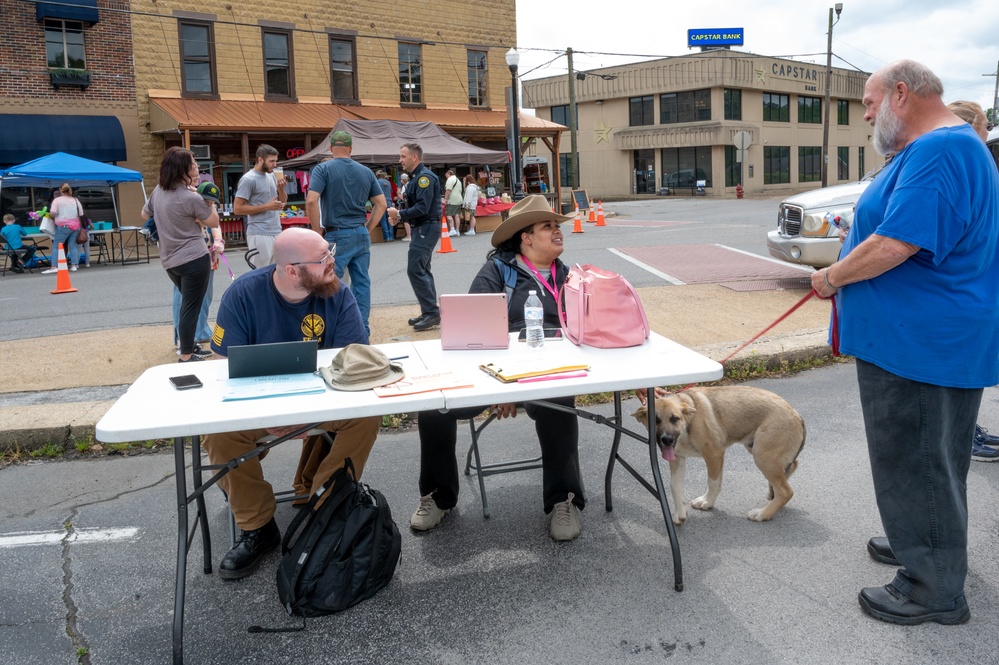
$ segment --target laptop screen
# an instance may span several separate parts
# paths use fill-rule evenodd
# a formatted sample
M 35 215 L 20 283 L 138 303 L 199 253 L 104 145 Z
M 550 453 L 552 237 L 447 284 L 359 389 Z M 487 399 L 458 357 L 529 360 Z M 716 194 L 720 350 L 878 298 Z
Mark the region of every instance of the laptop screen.
M 449 294 L 440 296 L 441 320 L 441 336 L 442 348 L 446 350 L 503 349 L 509 347 L 507 298 L 505 293 L 487 293 L 485 294 Z
M 228 358 L 229 378 L 241 378 L 289 374 L 312 373 L 316 371 L 318 362 L 318 342 L 314 340 L 236 346 L 228 346 Z

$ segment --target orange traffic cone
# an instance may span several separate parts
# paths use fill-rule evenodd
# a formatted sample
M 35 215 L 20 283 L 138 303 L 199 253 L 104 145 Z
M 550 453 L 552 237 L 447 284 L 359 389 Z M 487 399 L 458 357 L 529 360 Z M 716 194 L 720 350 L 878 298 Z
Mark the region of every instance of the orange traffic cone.
M 605 219 L 602 207 L 602 201 L 598 201 L 597 216 L 596 226 L 601 227 L 606 225 Z
M 64 248 L 62 242 L 58 246 L 58 266 L 56 290 L 51 291 L 52 294 L 56 294 L 77 292 L 77 289 L 72 287 Z
M 446 218 L 442 218 L 441 222 L 442 224 L 442 235 L 440 247 L 437 251 L 437 253 L 446 253 L 454 252 L 458 251 L 451 246 L 448 226 Z
M 584 232 L 581 225 L 581 217 L 578 205 L 575 210 L 574 226 L 572 233 L 582 233 Z
M 595 212 L 595 207 L 593 203 L 592 198 L 589 202 L 589 208 L 588 223 L 593 223 L 596 221 Z

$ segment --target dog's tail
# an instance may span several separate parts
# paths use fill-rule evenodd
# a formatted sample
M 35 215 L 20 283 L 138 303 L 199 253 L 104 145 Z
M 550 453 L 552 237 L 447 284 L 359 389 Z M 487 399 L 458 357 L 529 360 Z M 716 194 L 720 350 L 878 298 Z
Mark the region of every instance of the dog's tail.
M 804 447 L 807 436 L 807 428 L 803 418 L 801 418 L 802 432 L 802 439 L 799 447 L 791 461 L 787 465 L 785 468 L 785 474 L 789 477 L 797 467 L 797 458 Z

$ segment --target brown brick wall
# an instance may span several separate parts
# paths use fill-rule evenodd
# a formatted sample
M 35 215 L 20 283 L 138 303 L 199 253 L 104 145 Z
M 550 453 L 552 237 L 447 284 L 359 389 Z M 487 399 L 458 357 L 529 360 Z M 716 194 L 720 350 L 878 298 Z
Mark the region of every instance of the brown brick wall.
M 104 101 L 133 103 L 135 99 L 135 82 L 132 65 L 132 47 L 131 16 L 127 12 L 110 10 L 126 10 L 130 7 L 127 1 L 98 0 L 100 21 L 93 25 L 84 24 L 84 40 L 87 69 L 92 77 L 88 88 L 60 87 L 57 91 L 51 84 L 46 58 L 44 23 L 36 22 L 35 3 L 21 0 L 0 0 L 0 12 L 4 25 L 4 37 L 0 42 L 0 97 L 35 98 L 82 102 Z
M 423 45 L 423 102 L 429 106 L 445 105 L 467 107 L 466 45 L 501 44 L 506 46 L 489 48 L 489 103 L 493 109 L 505 108 L 504 89 L 511 79 L 503 56 L 516 39 L 515 0 L 499 0 L 488 3 L 458 3 L 451 0 L 429 0 L 379 5 L 339 0 L 278 0 L 262 3 L 234 3 L 229 0 L 206 0 L 199 2 L 180 0 L 132 0 L 134 10 L 163 16 L 134 15 L 132 27 L 136 45 L 135 68 L 140 127 L 143 132 L 144 173 L 155 174 L 164 142 L 144 131 L 149 119 L 148 89 L 180 91 L 180 70 L 177 21 L 173 10 L 214 14 L 218 89 L 221 96 L 251 95 L 264 99 L 261 30 L 258 19 L 294 24 L 293 38 L 295 91 L 299 100 L 330 100 L 327 28 L 355 32 L 359 96 L 364 102 L 399 103 L 397 36 L 403 36 L 435 42 L 436 46 Z

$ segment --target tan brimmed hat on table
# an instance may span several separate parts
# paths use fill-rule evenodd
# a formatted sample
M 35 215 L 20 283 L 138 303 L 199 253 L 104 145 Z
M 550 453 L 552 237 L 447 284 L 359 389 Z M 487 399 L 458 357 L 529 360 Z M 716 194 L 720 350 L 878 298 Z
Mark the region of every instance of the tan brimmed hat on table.
M 573 216 L 560 215 L 552 211 L 546 198 L 538 193 L 526 197 L 516 204 L 509 211 L 507 219 L 498 226 L 492 234 L 491 243 L 495 247 L 515 236 L 525 229 L 538 222 L 553 221 L 561 223 L 573 220 Z
M 403 378 L 404 370 L 400 364 L 390 362 L 387 356 L 380 350 L 372 346 L 360 344 L 350 344 L 335 355 L 330 367 L 320 367 L 320 372 L 330 388 L 343 391 L 362 391 L 393 383 Z

